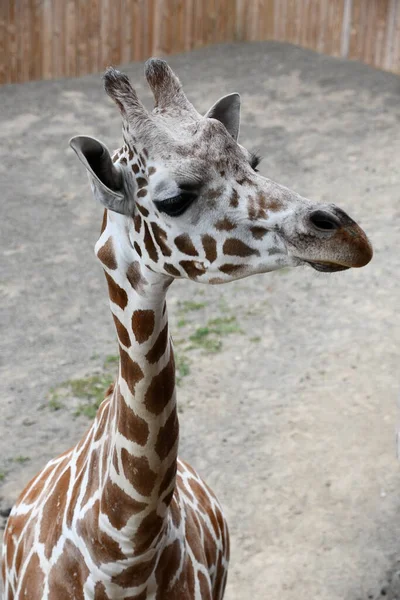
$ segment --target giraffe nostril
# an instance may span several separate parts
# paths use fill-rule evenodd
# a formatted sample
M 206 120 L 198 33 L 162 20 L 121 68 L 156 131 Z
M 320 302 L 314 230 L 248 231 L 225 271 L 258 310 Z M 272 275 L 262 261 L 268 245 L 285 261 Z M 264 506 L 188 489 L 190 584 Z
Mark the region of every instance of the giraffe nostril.
M 332 231 L 340 228 L 341 225 L 338 219 L 333 215 L 324 211 L 318 210 L 312 212 L 309 218 L 311 222 L 314 227 L 321 231 Z

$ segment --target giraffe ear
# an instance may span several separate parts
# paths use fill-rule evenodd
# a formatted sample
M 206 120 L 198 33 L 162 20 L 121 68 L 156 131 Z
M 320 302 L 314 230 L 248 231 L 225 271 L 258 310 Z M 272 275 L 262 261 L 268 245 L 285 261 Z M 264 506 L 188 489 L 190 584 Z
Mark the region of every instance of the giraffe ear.
M 233 93 L 219 99 L 208 111 L 205 116 L 207 118 L 211 118 L 219 120 L 226 128 L 226 129 L 236 142 L 239 136 L 240 120 L 240 95 L 237 93 Z
M 128 215 L 133 215 L 134 208 L 133 180 L 128 175 L 127 171 L 122 167 L 116 167 L 113 163 L 109 152 L 107 148 L 103 143 L 96 139 L 88 136 L 76 136 L 69 141 L 70 145 L 87 170 L 93 194 L 96 200 L 100 201 L 106 208 L 118 213 Z

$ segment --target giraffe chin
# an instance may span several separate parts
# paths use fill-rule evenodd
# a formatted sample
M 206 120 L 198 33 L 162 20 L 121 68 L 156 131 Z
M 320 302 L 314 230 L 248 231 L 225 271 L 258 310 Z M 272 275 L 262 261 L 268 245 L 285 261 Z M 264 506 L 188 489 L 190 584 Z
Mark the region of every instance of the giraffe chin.
M 303 261 L 306 263 L 310 265 L 311 267 L 320 272 L 330 273 L 342 271 L 350 269 L 350 267 L 333 263 L 323 263 L 308 261 Z

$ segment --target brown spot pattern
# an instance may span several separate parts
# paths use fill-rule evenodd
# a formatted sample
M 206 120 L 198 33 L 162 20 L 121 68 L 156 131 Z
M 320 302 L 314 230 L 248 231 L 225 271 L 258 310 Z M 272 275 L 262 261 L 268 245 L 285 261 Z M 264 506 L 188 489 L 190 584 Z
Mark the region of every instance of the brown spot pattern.
M 227 264 L 223 264 L 223 265 L 219 267 L 220 271 L 229 275 L 233 275 L 238 273 L 248 268 L 248 265 L 241 265 Z
M 103 216 L 102 224 L 101 229 L 100 236 L 103 233 L 106 228 L 107 224 L 107 209 L 104 209 Z
M 149 363 L 153 364 L 157 362 L 165 353 L 168 341 L 168 325 L 167 323 L 158 336 L 154 344 L 147 354 L 146 353 L 146 358 Z
M 158 455 L 162 461 L 166 459 L 175 444 L 178 437 L 179 431 L 179 425 L 176 410 L 173 410 L 167 420 L 164 426 L 160 428 L 157 438 L 155 446 L 155 450 Z
M 142 221 L 141 217 L 138 213 L 134 218 L 134 223 L 135 231 L 138 233 L 140 233 Z
M 128 297 L 125 290 L 118 285 L 106 271 L 105 274 L 108 286 L 110 300 L 116 304 L 122 309 L 126 308 L 128 301 Z
M 125 448 L 122 448 L 121 453 L 121 459 L 125 476 L 135 489 L 143 496 L 150 496 L 155 484 L 157 475 L 150 467 L 147 457 L 137 457 L 128 452 Z
M 258 240 L 262 239 L 268 232 L 268 230 L 262 227 L 256 226 L 252 227 L 251 226 L 250 230 L 254 238 Z
M 101 511 L 105 513 L 108 517 L 112 526 L 119 530 L 123 528 L 131 517 L 139 513 L 148 506 L 144 503 L 138 502 L 125 493 L 121 488 L 110 480 L 107 480 L 103 490 L 101 502 Z
M 133 172 L 136 174 L 138 174 L 140 169 L 139 170 L 139 166 L 137 164 L 133 164 L 132 167 Z
M 138 177 L 136 180 L 136 181 L 138 188 L 138 189 L 142 189 L 142 188 L 147 186 L 148 183 L 146 179 L 142 177 Z
M 51 495 L 49 495 L 43 509 L 40 531 L 39 541 L 44 544 L 44 555 L 49 559 L 53 549 L 62 533 L 62 524 L 64 513 L 66 506 L 67 492 L 70 481 L 70 467 L 58 479 Z
M 150 258 L 155 262 L 157 262 L 158 258 L 158 254 L 152 238 L 147 224 L 145 221 L 144 223 L 145 232 L 144 237 L 144 242 L 146 249 L 147 252 Z
M 167 233 L 156 223 L 152 222 L 151 225 L 154 237 L 163 255 L 167 257 L 171 256 L 172 252 L 167 242 Z
M 82 585 L 82 581 L 85 581 L 89 575 L 89 571 L 83 556 L 73 543 L 68 538 L 64 545 L 63 552 L 56 563 L 51 569 L 49 577 L 49 600 L 71 600 L 72 597 L 75 600 L 84 600 Z
M 103 583 L 101 582 L 97 582 L 95 586 L 94 595 L 94 600 L 110 600 L 106 593 L 106 591 Z
M 120 341 L 124 346 L 129 347 L 131 346 L 131 343 L 128 331 L 125 327 L 113 313 L 113 317 L 117 332 L 118 337 Z
M 140 247 L 138 243 L 135 240 L 134 245 L 134 247 L 136 251 L 140 258 L 141 256 L 142 258 L 142 252 Z
M 132 327 L 135 337 L 139 344 L 141 344 L 148 340 L 154 331 L 155 319 L 154 311 L 150 310 L 135 310 L 132 316 Z
M 235 190 L 237 189 L 233 189 L 232 192 L 230 199 L 230 206 L 234 208 L 237 208 L 239 204 L 239 196 L 237 191 Z
M 83 519 L 80 519 L 77 524 L 77 530 L 79 534 L 84 540 L 92 558 L 97 565 L 109 562 L 115 562 L 119 560 L 123 560 L 125 556 L 118 543 L 105 532 L 100 529 L 99 524 L 99 519 L 100 503 L 98 499 L 92 507 L 88 510 Z
M 175 459 L 165 473 L 158 492 L 160 499 L 166 491 L 166 490 L 170 489 L 176 478 L 177 466 Z
M 21 582 L 20 591 L 21 598 L 43 598 L 44 576 L 40 565 L 40 561 L 38 556 L 35 552 L 30 559 Z M 14 596 L 8 596 L 12 599 Z
M 134 540 L 135 548 L 138 554 L 143 553 L 145 550 L 158 535 L 163 527 L 164 523 L 163 519 L 155 512 L 157 511 L 152 511 L 143 519 L 138 528 Z
M 223 250 L 224 254 L 242 257 L 247 257 L 253 255 L 259 255 L 258 250 L 252 248 L 240 240 L 235 238 L 228 238 L 223 245 Z
M 181 277 L 181 274 L 179 270 L 171 264 L 167 263 L 165 263 L 164 266 L 165 271 L 172 276 L 177 277 Z
M 202 600 L 212 600 L 211 591 L 211 587 L 209 582 L 203 572 L 199 571 L 198 572 L 198 576 L 200 589 L 200 593 Z M 216 599 L 220 596 L 215 596 Z
M 183 253 L 192 256 L 198 256 L 198 253 L 191 240 L 188 234 L 181 234 L 175 238 L 174 242 L 178 249 Z
M 157 594 L 157 600 L 165 600 L 168 596 L 164 595 L 169 586 L 167 583 L 173 579 L 180 565 L 181 557 L 181 549 L 179 540 L 175 540 L 173 543 L 165 547 L 161 555 L 156 571 L 156 579 L 159 586 L 159 590 Z
M 145 207 L 138 203 L 136 205 L 140 213 L 145 217 L 146 217 L 149 215 L 149 211 Z M 145 190 L 140 190 L 142 191 L 137 194 L 138 197 L 146 195 L 147 191 Z M 141 192 L 145 192 L 145 194 L 141 194 Z
M 138 564 L 135 564 L 128 567 L 119 574 L 112 577 L 112 583 L 116 584 L 124 588 L 143 585 L 150 576 L 155 566 L 157 555 L 148 560 L 142 561 Z
M 143 277 L 140 266 L 140 263 L 137 261 L 133 261 L 129 266 L 126 274 L 127 278 L 133 289 L 139 293 L 143 293 L 144 287 L 148 284 L 147 280 Z
M 148 173 L 149 175 L 153 175 L 156 171 L 156 168 L 152 166 L 150 168 L 149 166 Z
M 220 231 L 230 231 L 236 228 L 236 225 L 226 217 L 224 217 L 224 218 L 218 221 L 215 225 L 216 229 Z
M 130 391 L 133 396 L 135 387 L 138 382 L 143 379 L 144 375 L 139 365 L 131 359 L 129 355 L 120 347 L 120 357 L 121 375 L 127 384 Z
M 160 372 L 160 373 L 153 378 L 146 392 L 144 404 L 148 410 L 154 414 L 159 415 L 164 410 L 171 398 L 175 387 L 175 369 L 173 359 L 172 355 L 168 363 Z
M 217 257 L 217 247 L 216 240 L 211 236 L 207 234 L 203 234 L 205 235 L 202 235 L 202 242 L 205 253 L 206 259 L 211 263 L 215 261 Z
M 206 270 L 204 266 L 205 265 L 198 266 L 199 262 L 195 264 L 193 261 L 180 261 L 179 264 L 181 265 L 188 275 L 190 279 L 195 279 L 200 276 L 204 274 Z
M 134 413 L 133 409 L 126 403 L 118 388 L 118 426 L 120 433 L 129 440 L 133 441 L 142 446 L 145 446 L 149 435 L 149 428 L 146 421 Z

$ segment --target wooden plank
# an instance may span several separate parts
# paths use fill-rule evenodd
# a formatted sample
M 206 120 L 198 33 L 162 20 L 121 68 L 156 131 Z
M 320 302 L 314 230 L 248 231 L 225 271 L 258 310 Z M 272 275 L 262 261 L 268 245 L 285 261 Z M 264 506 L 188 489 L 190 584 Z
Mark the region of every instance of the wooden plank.
M 65 75 L 68 77 L 75 77 L 77 74 L 77 17 L 78 19 L 77 11 L 76 0 L 67 0 L 65 10 L 65 50 L 66 54 L 65 63 Z
M 87 32 L 88 40 L 88 52 L 89 56 L 88 60 L 90 72 L 93 73 L 102 70 L 100 59 L 100 46 L 101 24 L 101 15 L 100 8 L 101 10 L 100 0 L 89 0 L 88 33 Z
M 390 0 L 381 0 L 377 3 L 376 10 L 375 37 L 374 52 L 372 58 L 372 64 L 382 68 L 385 63 L 385 42 L 388 34 L 389 22 L 389 18 Z
M 42 31 L 42 79 L 51 79 L 53 74 L 53 55 L 52 22 L 53 4 L 51 0 L 43 0 L 42 7 L 42 17 L 41 21 Z
M 10 21 L 9 16 L 9 0 L 0 1 L 0 84 L 8 83 L 10 82 L 9 55 L 9 40 L 10 36 L 9 25 Z
M 391 63 L 391 70 L 397 73 L 400 73 L 400 4 L 399 0 L 396 0 L 396 3 L 394 11 L 395 19 L 394 17 L 393 36 L 393 41 Z
M 111 50 L 110 27 L 110 21 L 111 17 L 110 12 L 110 5 L 113 0 L 100 0 L 100 8 L 101 12 L 100 21 L 100 69 L 103 70 L 112 64 L 111 61 Z

